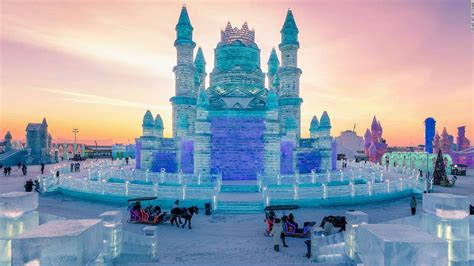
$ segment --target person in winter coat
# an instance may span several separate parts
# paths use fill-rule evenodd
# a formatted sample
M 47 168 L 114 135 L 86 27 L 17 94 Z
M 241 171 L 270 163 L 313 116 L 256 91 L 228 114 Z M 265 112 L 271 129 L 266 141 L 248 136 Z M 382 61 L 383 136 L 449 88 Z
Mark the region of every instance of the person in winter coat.
M 270 234 L 273 238 L 274 251 L 279 252 L 279 242 L 281 237 L 282 231 L 282 226 L 281 221 L 279 218 L 275 218 L 274 221 L 273 227 L 271 232 Z
M 414 196 L 412 196 L 410 200 L 411 216 L 412 214 L 412 216 L 416 214 L 416 210 L 417 204 L 416 200 Z

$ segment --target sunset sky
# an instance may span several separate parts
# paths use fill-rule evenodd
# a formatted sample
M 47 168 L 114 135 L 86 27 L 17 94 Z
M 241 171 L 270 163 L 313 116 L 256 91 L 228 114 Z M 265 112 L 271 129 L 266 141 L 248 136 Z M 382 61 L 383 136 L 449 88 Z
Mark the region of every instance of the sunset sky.
M 78 142 L 106 144 L 133 142 L 141 133 L 141 120 L 147 108 L 154 114 L 160 113 L 165 123 L 165 135 L 171 136 L 171 106 L 168 99 L 174 95 L 174 75 L 171 70 L 176 63 L 175 28 L 182 4 L 186 4 L 194 30 L 194 40 L 203 50 L 207 63 L 207 72 L 213 71 L 214 49 L 220 38 L 220 32 L 228 21 L 239 27 L 246 21 L 256 32 L 256 41 L 261 51 L 262 70 L 267 71 L 266 63 L 272 47 L 277 47 L 280 41 L 280 31 L 288 8 L 292 8 L 300 33 L 299 67 L 304 71 L 301 77 L 302 117 L 303 136 L 308 136 L 309 123 L 313 115 L 320 116 L 324 110 L 328 111 L 333 125 L 332 135 L 337 136 L 340 131 L 353 128 L 355 123 L 358 135 L 363 135 L 375 114 L 380 120 L 389 146 L 414 145 L 423 143 L 423 120 L 430 115 L 437 120 L 437 129 L 441 132 L 444 125 L 454 137 L 458 126 L 466 124 L 468 137 L 474 142 L 473 36 L 471 31 L 470 0 L 408 1 L 347 0 L 341 1 L 101 1 L 97 0 L 71 1 L 48 0 L 38 1 L 10 1 L 0 0 L 1 87 L 0 92 L 0 140 L 8 129 L 16 140 L 24 139 L 26 123 L 39 122 L 46 116 L 53 139 L 60 141 L 73 139 L 72 128 L 79 128 Z

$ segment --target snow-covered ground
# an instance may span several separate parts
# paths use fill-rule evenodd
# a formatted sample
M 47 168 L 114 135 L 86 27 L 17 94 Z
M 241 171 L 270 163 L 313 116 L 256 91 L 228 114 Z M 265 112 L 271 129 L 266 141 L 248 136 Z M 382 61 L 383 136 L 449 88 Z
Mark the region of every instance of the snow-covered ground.
M 161 224 L 157 226 L 160 240 L 158 254 L 161 263 L 170 264 L 177 263 L 207 265 L 211 264 L 220 265 L 263 264 L 304 264 L 309 262 L 305 256 L 306 250 L 304 239 L 294 238 L 288 238 L 289 248 L 282 248 L 279 253 L 274 253 L 271 239 L 263 235 L 265 226 L 263 214 L 244 214 L 240 215 L 220 214 L 205 216 L 202 209 L 200 214 L 193 217 L 193 230 L 172 227 L 168 224 Z M 67 218 L 97 218 L 100 213 L 110 210 L 119 210 L 123 212 L 123 218 L 124 230 L 141 233 L 142 225 L 126 223 L 128 213 L 125 206 L 80 200 L 57 194 L 52 195 L 40 196 L 39 211 L 44 214 L 50 214 Z M 345 211 L 352 209 L 363 211 L 369 214 L 370 223 L 377 223 L 399 218 L 410 215 L 409 203 L 408 198 L 354 206 L 322 207 L 293 210 L 297 222 L 301 224 L 306 221 L 316 221 L 318 224 L 325 215 L 344 215 Z M 39 166 L 29 166 L 28 176 L 24 177 L 18 169 L 14 168 L 10 177 L 0 176 L 0 192 L 22 191 L 24 183 L 27 179 L 35 179 L 39 172 Z M 455 187 L 449 188 L 443 188 L 435 186 L 435 192 L 442 192 L 468 196 L 474 205 L 474 169 L 469 169 L 467 177 L 459 177 Z M 46 166 L 47 171 L 50 166 Z

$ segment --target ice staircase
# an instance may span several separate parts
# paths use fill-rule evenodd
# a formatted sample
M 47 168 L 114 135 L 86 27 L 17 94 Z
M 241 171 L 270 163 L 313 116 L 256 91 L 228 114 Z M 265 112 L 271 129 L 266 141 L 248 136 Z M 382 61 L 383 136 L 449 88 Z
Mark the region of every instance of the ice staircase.
M 219 201 L 216 213 L 221 214 L 243 214 L 258 213 L 262 213 L 264 209 L 263 202 L 264 201 Z
M 258 187 L 257 185 L 237 185 L 223 184 L 221 187 L 221 192 L 243 193 L 257 193 L 259 192 Z
M 262 213 L 264 209 L 262 195 L 259 191 L 257 184 L 255 180 L 237 180 L 235 181 L 224 181 L 221 187 L 221 189 L 218 197 L 218 201 L 216 213 L 227 214 L 239 214 Z
M 7 152 L 0 154 L 0 164 L 2 164 L 4 166 L 10 166 L 17 165 L 18 162 L 24 162 L 25 158 L 25 157 L 27 154 L 27 150 L 25 149 L 21 149 L 17 150 L 11 150 Z

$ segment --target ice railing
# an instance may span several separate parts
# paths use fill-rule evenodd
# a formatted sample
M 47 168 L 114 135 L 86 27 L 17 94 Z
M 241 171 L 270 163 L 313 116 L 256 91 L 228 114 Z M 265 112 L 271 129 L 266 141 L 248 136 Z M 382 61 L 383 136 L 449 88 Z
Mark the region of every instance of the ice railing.
M 258 182 L 265 205 L 269 206 L 272 200 L 323 200 L 331 198 L 348 198 L 362 196 L 370 196 L 394 193 L 417 189 L 423 190 L 426 185 L 426 181 L 420 177 L 418 172 L 413 169 L 406 168 L 398 169 L 386 169 L 377 164 L 369 163 L 358 163 L 350 162 L 346 168 L 337 172 L 316 173 L 314 170 L 309 174 L 298 174 L 287 176 L 278 175 L 271 180 L 268 176 L 263 177 L 259 174 Z
M 122 162 L 108 162 L 104 164 L 93 162 L 84 165 L 81 172 L 70 172 L 70 166 L 62 164 L 54 167 L 50 170 L 50 174 L 39 176 L 42 192 L 48 192 L 55 191 L 62 188 L 80 192 L 102 195 L 133 197 L 153 196 L 159 199 L 204 199 L 209 200 L 216 199 L 222 184 L 222 177 L 220 174 L 211 176 L 197 175 L 187 175 L 180 173 L 175 174 L 162 172 L 158 173 L 153 173 L 146 171 L 133 171 L 130 169 L 124 169 L 125 164 Z M 56 174 L 56 170 L 60 172 L 59 178 Z

